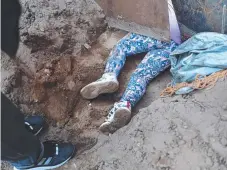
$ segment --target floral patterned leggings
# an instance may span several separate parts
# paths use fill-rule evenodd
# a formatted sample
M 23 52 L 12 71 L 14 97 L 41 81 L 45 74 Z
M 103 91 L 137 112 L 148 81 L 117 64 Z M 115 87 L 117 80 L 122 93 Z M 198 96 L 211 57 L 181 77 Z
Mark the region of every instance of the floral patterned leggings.
M 148 52 L 142 61 L 137 67 L 135 71 L 132 75 L 125 91 L 120 101 L 129 101 L 133 108 L 137 102 L 141 99 L 145 92 L 146 88 L 150 81 L 154 78 L 161 72 L 168 68 L 170 65 L 169 55 L 177 46 L 176 42 L 171 41 L 171 43 L 165 42 L 160 41 L 153 38 L 148 37 L 140 35 L 134 33 L 130 33 L 121 39 L 111 52 L 106 65 L 105 73 L 114 73 L 118 76 L 126 61 L 126 57 L 136 54 Z

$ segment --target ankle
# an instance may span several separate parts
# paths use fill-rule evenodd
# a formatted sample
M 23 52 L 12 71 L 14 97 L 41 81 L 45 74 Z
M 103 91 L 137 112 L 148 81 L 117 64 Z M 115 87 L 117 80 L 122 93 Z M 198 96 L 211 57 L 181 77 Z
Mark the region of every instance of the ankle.
M 109 77 L 117 79 L 117 75 L 113 72 L 109 72 L 105 73 L 101 76 L 104 77 Z
M 129 101 L 125 101 L 124 99 L 124 101 L 122 100 L 120 101 L 115 103 L 116 106 L 117 104 L 117 107 L 125 107 L 129 109 L 131 112 L 131 107 L 132 107 L 130 102 Z

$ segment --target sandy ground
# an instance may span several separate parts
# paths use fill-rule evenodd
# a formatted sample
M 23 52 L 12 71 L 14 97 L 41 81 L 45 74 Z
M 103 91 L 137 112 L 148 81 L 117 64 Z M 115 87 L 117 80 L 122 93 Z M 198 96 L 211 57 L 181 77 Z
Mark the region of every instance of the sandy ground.
M 226 170 L 227 168 L 227 110 L 227 96 L 222 93 L 227 90 L 227 80 L 217 84 L 213 89 L 209 90 L 198 91 L 191 95 L 181 96 L 177 96 L 169 98 L 160 98 L 151 103 L 148 107 L 141 109 L 137 115 L 133 117 L 130 123 L 126 126 L 110 136 L 100 136 L 98 144 L 90 150 L 80 155 L 61 169 L 75 169 L 82 170 L 86 169 L 93 170 L 136 170 L 140 169 L 165 170 L 209 170 Z
M 227 90 L 226 81 L 219 84 L 213 89 L 209 91 L 201 91 L 191 95 L 160 99 L 159 95 L 171 78 L 168 71 L 156 78 L 150 85 L 145 96 L 133 111 L 134 116 L 128 125 L 110 136 L 106 136 L 98 131 L 98 127 L 104 120 L 113 103 L 119 99 L 124 90 L 131 73 L 142 59 L 144 55 L 133 56 L 129 58 L 119 78 L 121 88 L 114 94 L 101 96 L 97 99 L 90 101 L 82 99 L 79 92 L 82 87 L 101 76 L 109 53 L 118 40 L 124 36 L 125 32 L 106 28 L 105 17 L 99 7 L 91 0 L 73 0 L 33 1 L 22 0 L 23 12 L 21 19 L 21 42 L 17 57 L 20 62 L 20 67 L 15 61 L 8 58 L 8 56 L 2 57 L 1 81 L 2 91 L 26 114 L 40 114 L 45 116 L 49 126 L 48 130 L 40 137 L 42 141 L 47 140 L 70 141 L 78 146 L 78 155 L 61 169 L 101 170 L 118 169 L 168 169 L 179 170 L 183 169 L 202 170 L 215 169 L 226 170 L 227 164 L 227 121 L 227 99 L 223 92 Z M 7 164 L 3 164 L 3 169 L 12 169 Z

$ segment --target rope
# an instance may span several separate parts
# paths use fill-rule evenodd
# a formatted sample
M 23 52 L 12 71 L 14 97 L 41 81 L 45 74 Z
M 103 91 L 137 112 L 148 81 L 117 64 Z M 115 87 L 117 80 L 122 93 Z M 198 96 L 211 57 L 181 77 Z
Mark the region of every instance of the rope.
M 212 74 L 208 76 L 197 75 L 194 81 L 190 83 L 182 82 L 184 83 L 175 84 L 177 85 L 173 86 L 170 85 L 161 92 L 160 96 L 163 97 L 167 96 L 171 96 L 175 94 L 175 92 L 184 87 L 190 87 L 194 89 L 205 89 L 205 88 L 209 89 L 213 88 L 218 80 L 220 79 L 224 80 L 227 76 L 227 70 L 223 70 Z

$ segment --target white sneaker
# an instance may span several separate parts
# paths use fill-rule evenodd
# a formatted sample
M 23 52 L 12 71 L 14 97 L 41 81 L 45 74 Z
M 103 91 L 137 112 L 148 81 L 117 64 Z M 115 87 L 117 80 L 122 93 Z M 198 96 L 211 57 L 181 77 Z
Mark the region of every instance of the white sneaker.
M 104 132 L 108 132 L 113 133 L 117 130 L 126 125 L 129 121 L 131 117 L 131 106 L 130 102 L 126 101 L 122 102 L 119 102 L 114 104 L 114 106 L 109 113 L 106 120 L 105 121 L 100 127 L 100 131 Z
M 115 74 L 113 73 L 105 73 L 101 78 L 96 81 L 89 84 L 83 88 L 82 87 L 80 94 L 81 92 L 82 97 L 84 97 L 86 99 L 93 99 L 97 97 L 98 95 L 106 93 L 112 93 L 118 90 L 119 84 L 119 83 Z

